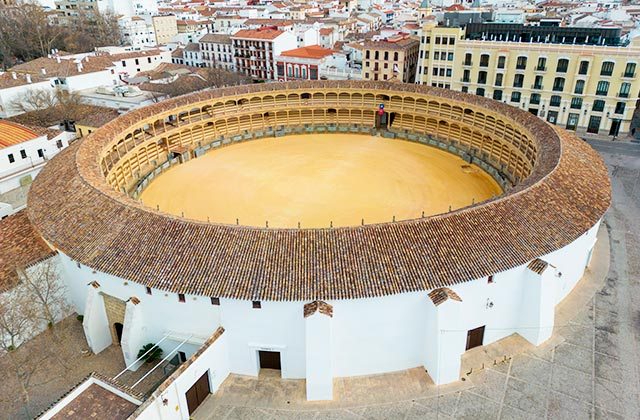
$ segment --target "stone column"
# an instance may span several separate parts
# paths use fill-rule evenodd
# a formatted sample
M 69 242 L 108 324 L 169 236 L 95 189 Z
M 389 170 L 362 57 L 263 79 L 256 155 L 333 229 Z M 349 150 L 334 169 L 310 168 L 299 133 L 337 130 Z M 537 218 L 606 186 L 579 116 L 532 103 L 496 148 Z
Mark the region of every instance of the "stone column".
M 430 302 L 426 302 L 429 306 L 427 324 L 424 366 L 434 382 L 438 385 L 454 382 L 460 379 L 461 357 L 465 350 L 466 338 L 467 333 L 461 321 L 462 299 L 451 289 L 445 287 L 436 289 L 429 293 Z
M 537 346 L 548 339 L 552 334 L 554 324 L 555 308 L 555 282 L 556 278 L 553 269 L 549 268 L 549 264 L 541 259 L 535 259 L 528 265 L 523 289 L 522 308 L 520 322 L 519 334 L 533 344 Z
M 315 301 L 304 305 L 305 329 L 306 381 L 306 392 L 307 400 L 311 401 L 318 400 L 333 400 L 333 395 L 332 346 L 331 327 L 333 312 L 333 307 L 325 302 L 319 301 Z

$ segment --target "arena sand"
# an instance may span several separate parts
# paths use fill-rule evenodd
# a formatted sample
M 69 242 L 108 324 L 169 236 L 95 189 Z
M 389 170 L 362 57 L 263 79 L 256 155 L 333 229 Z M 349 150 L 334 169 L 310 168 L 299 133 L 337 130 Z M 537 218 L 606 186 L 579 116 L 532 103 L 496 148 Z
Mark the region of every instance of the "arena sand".
M 171 169 L 154 180 L 141 195 L 141 200 L 150 207 L 158 206 L 162 211 L 198 220 L 235 224 L 265 227 L 267 220 L 270 227 L 297 227 L 299 221 L 302 228 L 361 225 L 362 219 L 368 224 L 415 218 L 441 213 L 485 200 L 501 193 L 499 185 L 487 174 L 477 167 L 468 165 L 458 157 L 438 149 L 411 142 L 364 135 L 342 134 L 312 134 L 255 140 L 224 147 Z

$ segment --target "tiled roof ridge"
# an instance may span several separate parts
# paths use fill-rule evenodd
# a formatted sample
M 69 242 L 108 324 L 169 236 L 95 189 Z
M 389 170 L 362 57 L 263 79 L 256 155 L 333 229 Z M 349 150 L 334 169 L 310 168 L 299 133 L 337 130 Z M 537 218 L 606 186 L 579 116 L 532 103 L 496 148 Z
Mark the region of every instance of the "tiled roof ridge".
M 323 301 L 315 300 L 315 301 L 308 303 L 303 306 L 303 313 L 304 319 L 312 315 L 317 312 L 330 317 L 333 317 L 333 306 Z
M 437 306 L 449 299 L 457 301 L 462 303 L 462 300 L 456 292 L 451 289 L 447 287 L 443 287 L 432 290 L 428 295 L 432 301 L 435 306 Z

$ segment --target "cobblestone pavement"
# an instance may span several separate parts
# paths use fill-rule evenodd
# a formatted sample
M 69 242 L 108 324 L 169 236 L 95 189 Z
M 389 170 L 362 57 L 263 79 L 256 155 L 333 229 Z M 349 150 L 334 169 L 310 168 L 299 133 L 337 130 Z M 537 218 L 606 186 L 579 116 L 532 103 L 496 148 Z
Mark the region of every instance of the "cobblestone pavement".
M 562 340 L 552 340 L 548 345 L 521 353 L 508 360 L 469 376 L 467 381 L 439 388 L 424 397 L 386 403 L 382 400 L 372 402 L 365 390 L 354 398 L 362 398 L 363 403 L 328 408 L 311 404 L 291 407 L 268 404 L 263 405 L 240 392 L 235 403 L 231 397 L 210 396 L 195 414 L 197 419 L 270 419 L 293 418 L 336 419 L 403 419 L 423 418 L 490 419 L 640 419 L 640 411 L 640 195 L 640 154 L 634 149 L 593 142 L 604 157 L 611 173 L 614 202 L 605 219 L 610 238 L 611 249 L 610 266 L 603 287 L 578 309 L 575 317 L 557 329 Z M 295 381 L 279 381 L 279 387 L 289 388 L 292 395 L 304 391 L 296 388 Z M 390 388 L 388 402 L 397 394 Z M 283 392 L 275 387 L 269 393 Z

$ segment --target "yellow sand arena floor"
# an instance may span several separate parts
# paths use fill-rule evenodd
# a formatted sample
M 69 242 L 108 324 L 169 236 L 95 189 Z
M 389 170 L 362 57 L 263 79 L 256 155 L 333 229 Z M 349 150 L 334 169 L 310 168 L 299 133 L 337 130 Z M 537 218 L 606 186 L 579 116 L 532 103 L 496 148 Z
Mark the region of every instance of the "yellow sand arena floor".
M 469 167 L 462 159 L 438 149 L 411 142 L 363 135 L 343 134 L 317 134 L 255 140 L 218 149 L 171 169 L 154 180 L 141 195 L 141 200 L 147 205 L 173 214 L 195 219 L 234 224 L 238 218 L 241 225 L 255 226 L 284 227 L 319 227 L 360 225 L 363 218 L 366 224 L 401 220 L 431 215 L 466 206 L 502 193 L 500 187 L 491 177 L 475 166 Z

